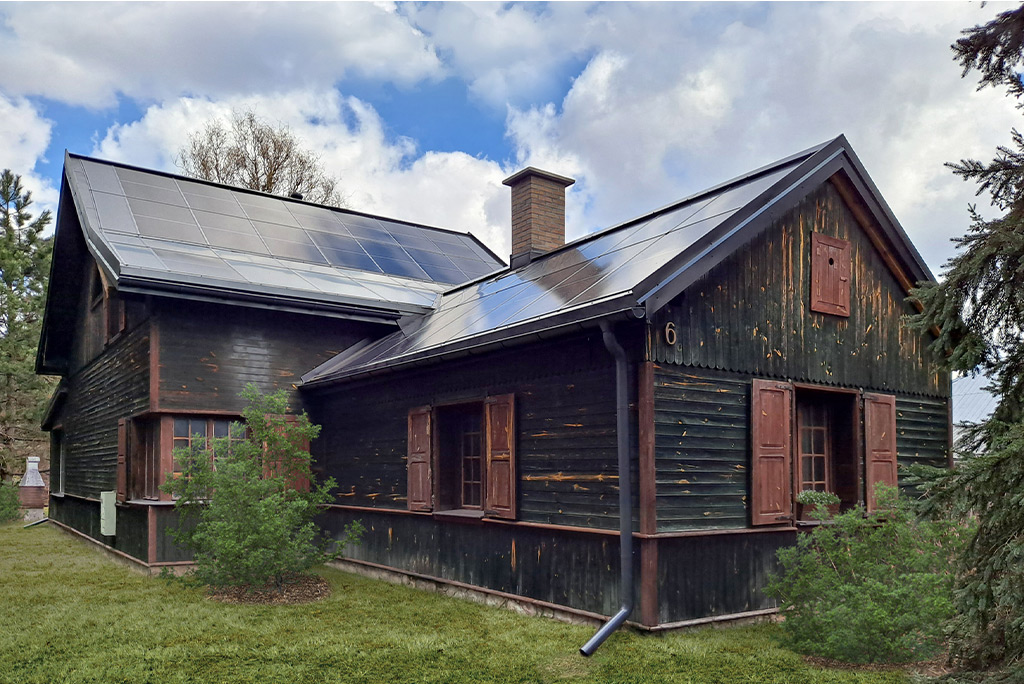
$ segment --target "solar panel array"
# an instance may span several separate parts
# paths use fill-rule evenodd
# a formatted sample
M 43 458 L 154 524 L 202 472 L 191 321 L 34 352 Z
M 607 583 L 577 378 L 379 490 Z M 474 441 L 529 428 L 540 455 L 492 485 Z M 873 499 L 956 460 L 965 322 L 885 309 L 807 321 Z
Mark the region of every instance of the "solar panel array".
M 71 156 L 67 162 L 69 176 L 93 229 L 116 254 L 123 269 L 146 271 L 150 277 L 187 282 L 213 281 L 248 289 L 285 289 L 338 298 L 431 306 L 441 290 L 480 277 L 502 267 L 501 263 L 469 235 L 405 224 L 291 200 L 111 165 Z
M 631 292 L 638 284 L 721 224 L 792 170 L 791 163 L 712 194 L 705 194 L 645 220 L 610 230 L 520 268 L 446 293 L 434 311 L 421 317 L 417 325 L 410 324 L 355 354 L 344 355 L 326 363 L 303 378 L 306 382 L 355 373 L 362 369 L 383 366 L 448 344 Z

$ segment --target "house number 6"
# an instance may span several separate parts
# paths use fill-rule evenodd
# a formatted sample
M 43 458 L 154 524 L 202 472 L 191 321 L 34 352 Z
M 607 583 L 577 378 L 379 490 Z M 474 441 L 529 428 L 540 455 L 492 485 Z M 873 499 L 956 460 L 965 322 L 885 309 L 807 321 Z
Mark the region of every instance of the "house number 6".
M 675 346 L 677 339 L 677 335 L 675 325 L 672 321 L 665 324 L 664 333 L 665 342 L 670 346 Z

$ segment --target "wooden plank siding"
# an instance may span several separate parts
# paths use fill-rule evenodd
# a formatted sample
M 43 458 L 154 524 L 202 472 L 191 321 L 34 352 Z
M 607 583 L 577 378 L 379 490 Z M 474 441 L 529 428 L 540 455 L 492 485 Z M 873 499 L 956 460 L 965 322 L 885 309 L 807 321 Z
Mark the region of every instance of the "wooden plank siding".
M 604 615 L 613 615 L 620 607 L 619 584 L 618 536 L 603 534 L 583 534 L 573 531 L 489 523 L 471 524 L 436 520 L 428 514 L 417 513 L 395 514 L 383 512 L 331 509 L 318 520 L 323 528 L 338 538 L 347 522 L 358 519 L 368 530 L 360 544 L 347 547 L 343 556 L 397 569 L 557 604 Z M 639 578 L 640 553 L 635 553 L 635 577 Z M 634 594 L 639 596 L 639 579 Z M 640 619 L 638 609 L 633 619 Z
M 100 491 L 116 489 L 118 419 L 149 409 L 149 324 L 147 320 L 116 340 L 102 353 L 66 381 L 68 394 L 57 423 L 62 423 L 65 442 L 65 493 L 98 499 Z
M 714 371 L 655 364 L 655 456 L 657 479 L 657 510 L 658 532 L 666 532 L 718 528 L 743 528 L 749 524 L 750 408 L 751 377 Z M 944 467 L 948 456 L 947 400 L 896 394 L 897 464 L 902 467 L 915 463 Z
M 921 397 L 896 397 L 896 405 L 898 465 L 902 467 L 914 464 L 921 464 L 936 467 L 945 467 L 948 463 L 950 446 L 948 432 L 948 402 L 944 400 Z M 899 473 L 901 486 L 905 486 L 904 480 L 905 474 L 901 469 Z
M 385 326 L 347 320 L 235 306 L 166 299 L 156 300 L 159 331 L 159 406 L 162 411 L 211 411 L 240 412 L 246 405 L 240 394 L 247 383 L 254 382 L 266 393 L 282 389 L 289 390 L 293 410 L 301 406 L 295 387 L 302 374 L 331 358 L 356 342 L 368 336 L 376 337 L 394 329 Z
M 656 489 L 658 532 L 710 528 L 745 528 L 749 521 L 747 506 L 750 456 L 749 425 L 750 380 L 741 376 L 655 364 L 654 376 Z
M 148 540 L 147 512 L 145 507 L 125 506 L 117 506 L 116 536 L 104 536 L 100 534 L 100 502 L 84 499 L 69 495 L 64 496 L 51 496 L 48 511 L 49 517 L 97 541 L 142 561 L 146 561 Z
M 900 284 L 832 184 L 826 183 L 786 216 L 716 267 L 654 316 L 651 359 L 661 363 L 740 372 L 762 377 L 857 387 L 873 391 L 948 398 L 950 392 L 949 373 L 938 371 L 925 348 L 932 336 L 915 333 L 902 324 L 901 317 L 915 311 Z M 850 317 L 833 316 L 810 311 L 811 232 L 851 241 L 853 266 Z M 677 344 L 668 346 L 664 337 L 665 325 L 670 322 L 676 326 Z
M 796 529 L 786 532 L 736 534 L 658 539 L 659 610 L 658 619 L 662 624 L 704 617 L 741 613 L 775 607 L 775 602 L 763 593 L 763 588 L 769 575 L 777 571 L 776 550 L 794 544 Z
M 337 503 L 342 504 L 399 509 L 406 509 L 407 414 L 410 408 L 468 401 L 509 393 L 515 395 L 519 500 L 517 520 L 614 530 L 618 524 L 614 364 L 597 331 L 451 362 L 432 369 L 412 371 L 307 394 L 313 420 L 324 428 L 312 447 L 320 468 L 338 480 Z M 635 438 L 636 406 L 632 407 Z

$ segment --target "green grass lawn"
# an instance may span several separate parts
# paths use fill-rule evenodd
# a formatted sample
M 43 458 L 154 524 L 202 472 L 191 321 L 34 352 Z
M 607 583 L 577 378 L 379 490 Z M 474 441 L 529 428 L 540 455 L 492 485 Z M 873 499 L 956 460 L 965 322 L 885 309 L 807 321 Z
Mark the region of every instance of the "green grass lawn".
M 19 525 L 0 526 L 0 682 L 54 684 L 61 682 L 201 683 L 432 682 L 654 682 L 731 683 L 906 682 L 902 672 L 856 672 L 815 668 L 773 642 L 776 626 L 766 625 L 649 635 L 627 632 L 615 633 L 591 659 L 582 658 L 576 650 L 592 635 L 594 628 L 529 617 L 327 569 L 321 571 L 333 587 L 333 595 L 323 602 L 299 606 L 250 606 L 219 604 L 206 599 L 202 591 L 133 572 L 90 545 L 46 524 L 26 530 Z

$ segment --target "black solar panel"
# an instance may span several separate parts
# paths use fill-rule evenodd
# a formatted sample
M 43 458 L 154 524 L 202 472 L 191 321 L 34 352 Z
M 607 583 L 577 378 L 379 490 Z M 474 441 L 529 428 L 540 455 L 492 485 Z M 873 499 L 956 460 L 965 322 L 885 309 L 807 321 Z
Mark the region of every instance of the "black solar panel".
M 308 382 L 390 365 L 409 357 L 425 354 L 485 333 L 490 333 L 625 294 L 731 217 L 740 208 L 769 188 L 793 169 L 791 163 L 716 192 L 705 194 L 655 215 L 587 238 L 513 271 L 508 271 L 445 293 L 436 308 L 413 325 L 369 345 L 339 362 L 330 362 L 303 377 Z M 487 266 L 476 258 L 472 244 L 440 252 L 424 250 L 420 241 L 405 250 L 436 280 L 453 277 L 456 267 L 470 277 L 480 276 Z M 439 247 L 449 238 L 428 238 Z
M 171 280 L 216 279 L 243 289 L 267 287 L 349 298 L 371 298 L 376 306 L 391 304 L 430 307 L 442 290 L 504 266 L 472 236 L 390 221 L 290 200 L 68 156 L 67 168 L 76 198 L 82 205 L 91 231 L 117 254 L 122 269 L 135 274 L 153 270 L 153 276 Z

